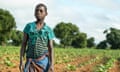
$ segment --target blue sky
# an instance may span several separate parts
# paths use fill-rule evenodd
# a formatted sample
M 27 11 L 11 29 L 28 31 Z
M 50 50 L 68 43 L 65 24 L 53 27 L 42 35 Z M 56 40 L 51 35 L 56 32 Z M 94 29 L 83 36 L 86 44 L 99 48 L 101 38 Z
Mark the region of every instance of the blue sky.
M 88 37 L 95 37 L 96 43 L 105 39 L 105 35 L 103 33 L 104 30 L 109 28 L 112 27 L 120 29 L 120 0 L 0 0 L 0 8 L 6 9 L 10 11 L 14 16 L 16 21 L 18 31 L 19 30 L 23 30 L 24 27 L 26 23 L 30 22 L 35 20 L 34 15 L 34 9 L 36 4 L 41 3 L 45 3 L 47 5 L 48 9 L 48 16 L 47 16 L 45 21 L 46 21 L 48 25 L 52 28 L 54 28 L 56 24 L 62 21 L 67 22 L 71 22 L 79 27 L 80 31 L 83 32 L 87 33 Z

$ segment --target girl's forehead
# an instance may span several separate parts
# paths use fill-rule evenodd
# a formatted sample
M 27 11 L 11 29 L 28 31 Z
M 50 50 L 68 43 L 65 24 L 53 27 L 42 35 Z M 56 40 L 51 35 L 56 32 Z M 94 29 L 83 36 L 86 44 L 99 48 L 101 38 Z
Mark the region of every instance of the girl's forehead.
M 40 6 L 35 9 L 40 9 L 44 10 L 45 8 L 42 6 Z

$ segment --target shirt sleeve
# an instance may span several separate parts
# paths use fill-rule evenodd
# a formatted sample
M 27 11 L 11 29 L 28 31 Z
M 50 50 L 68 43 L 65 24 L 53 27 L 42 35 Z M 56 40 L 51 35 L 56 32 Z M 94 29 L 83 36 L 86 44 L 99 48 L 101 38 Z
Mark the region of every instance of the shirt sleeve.
M 48 35 L 49 40 L 53 40 L 55 37 L 55 35 L 52 29 L 50 29 Z
M 26 24 L 25 28 L 23 30 L 24 33 L 28 34 L 29 32 L 29 28 L 30 30 L 29 24 Z

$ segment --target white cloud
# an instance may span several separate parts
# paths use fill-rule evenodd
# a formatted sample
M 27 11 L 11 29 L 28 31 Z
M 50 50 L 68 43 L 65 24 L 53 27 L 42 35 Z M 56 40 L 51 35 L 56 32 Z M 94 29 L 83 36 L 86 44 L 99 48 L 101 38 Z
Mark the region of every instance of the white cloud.
M 120 29 L 120 23 L 113 23 L 112 26 L 114 28 Z
M 103 40 L 104 38 L 104 36 L 102 32 L 103 31 L 106 29 L 108 29 L 110 27 L 120 28 L 120 8 L 120 2 L 117 2 L 117 0 L 75 0 L 77 1 L 69 0 L 65 0 L 67 1 L 61 0 L 60 1 L 54 0 L 23 0 L 0 0 L 0 8 L 3 8 L 9 10 L 14 16 L 16 20 L 17 24 L 19 30 L 23 30 L 24 27 L 26 23 L 31 21 L 35 20 L 34 15 L 34 9 L 36 5 L 36 4 L 41 3 L 45 3 L 47 5 L 48 9 L 48 15 L 46 19 L 46 21 L 49 25 L 49 26 L 53 28 L 58 22 L 62 21 L 69 22 L 73 22 L 71 23 L 76 24 L 80 27 L 80 31 L 87 33 L 89 37 L 93 36 L 98 41 L 96 42 Z
M 101 7 L 107 9 L 109 9 L 112 10 L 110 9 L 114 10 L 119 9 L 120 5 L 119 3 L 120 3 L 120 2 L 116 1 L 118 0 L 85 0 L 95 5 L 96 6 Z
M 47 3 L 51 1 L 41 0 L 30 0 L 32 1 L 28 0 L 1 0 L 0 3 L 1 6 L 3 7 L 7 7 L 11 8 L 9 7 L 13 8 L 11 7 L 18 8 L 27 8 L 32 7 L 39 3 L 42 3 L 49 4 Z

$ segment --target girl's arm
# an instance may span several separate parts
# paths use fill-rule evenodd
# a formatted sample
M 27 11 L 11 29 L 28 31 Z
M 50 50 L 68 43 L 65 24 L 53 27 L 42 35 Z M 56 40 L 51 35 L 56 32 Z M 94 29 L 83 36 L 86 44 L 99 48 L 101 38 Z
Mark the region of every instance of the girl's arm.
M 20 70 L 24 69 L 23 68 L 22 66 L 23 62 L 23 58 L 25 54 L 26 47 L 28 38 L 28 35 L 25 33 L 24 32 L 22 43 L 20 51 Z
M 53 70 L 54 66 L 54 53 L 53 44 L 53 40 L 49 40 L 48 45 L 49 55 L 50 61 L 50 65 L 51 63 L 50 67 L 52 70 L 52 72 L 54 72 L 54 68 Z

